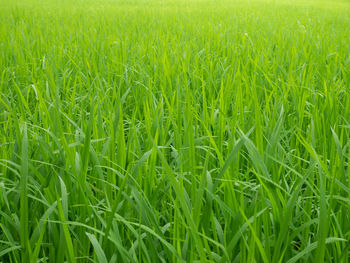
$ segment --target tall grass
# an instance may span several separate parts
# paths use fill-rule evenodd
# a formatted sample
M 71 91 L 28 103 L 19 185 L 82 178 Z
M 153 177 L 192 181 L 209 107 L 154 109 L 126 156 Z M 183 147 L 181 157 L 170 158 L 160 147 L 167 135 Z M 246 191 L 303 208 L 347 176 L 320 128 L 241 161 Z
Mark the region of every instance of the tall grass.
M 194 0 L 190 1 L 121 1 L 115 0 L 81 1 L 30 0 L 10 1 L 0 0 L 0 262 L 274 262 L 350 262 L 350 44 L 350 3 L 345 1 L 233 1 Z

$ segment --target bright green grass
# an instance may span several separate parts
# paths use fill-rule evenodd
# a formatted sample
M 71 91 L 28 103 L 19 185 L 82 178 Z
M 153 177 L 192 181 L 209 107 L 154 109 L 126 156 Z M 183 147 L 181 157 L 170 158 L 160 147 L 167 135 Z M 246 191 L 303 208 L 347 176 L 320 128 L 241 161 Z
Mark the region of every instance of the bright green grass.
M 311 262 L 350 262 L 350 2 L 343 1 L 231 0 L 158 1 L 134 0 L 65 1 L 53 0 L 0 0 L 0 262 L 270 262 L 274 263 Z

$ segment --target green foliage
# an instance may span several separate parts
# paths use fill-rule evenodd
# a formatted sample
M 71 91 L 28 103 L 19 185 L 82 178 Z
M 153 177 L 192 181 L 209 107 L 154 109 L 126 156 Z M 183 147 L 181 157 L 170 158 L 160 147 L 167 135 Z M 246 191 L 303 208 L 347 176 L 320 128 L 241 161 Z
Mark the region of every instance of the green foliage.
M 345 1 L 225 0 L 220 1 L 98 0 L 61 1 L 55 0 L 0 0 L 0 262 L 273 262 L 350 262 L 350 44 L 350 3 Z

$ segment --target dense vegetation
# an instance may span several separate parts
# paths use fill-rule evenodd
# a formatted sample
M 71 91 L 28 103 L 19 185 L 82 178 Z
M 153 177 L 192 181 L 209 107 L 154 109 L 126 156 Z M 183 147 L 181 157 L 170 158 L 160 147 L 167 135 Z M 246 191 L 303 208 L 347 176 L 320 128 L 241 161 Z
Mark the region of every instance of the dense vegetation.
M 35 0 L 0 0 L 0 262 L 274 262 L 350 262 L 350 3 L 345 1 L 223 0 L 158 1 L 86 0 L 75 1 Z

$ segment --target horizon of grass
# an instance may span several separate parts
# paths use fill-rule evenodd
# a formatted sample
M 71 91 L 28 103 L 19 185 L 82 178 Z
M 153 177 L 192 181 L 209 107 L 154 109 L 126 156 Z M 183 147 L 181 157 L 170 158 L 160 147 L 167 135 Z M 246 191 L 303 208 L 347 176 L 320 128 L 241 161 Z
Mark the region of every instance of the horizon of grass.
M 222 0 L 165 1 L 107 0 L 91 1 L 21 0 L 15 2 L 0 0 L 0 262 L 273 262 L 350 262 L 350 44 L 350 1 Z

